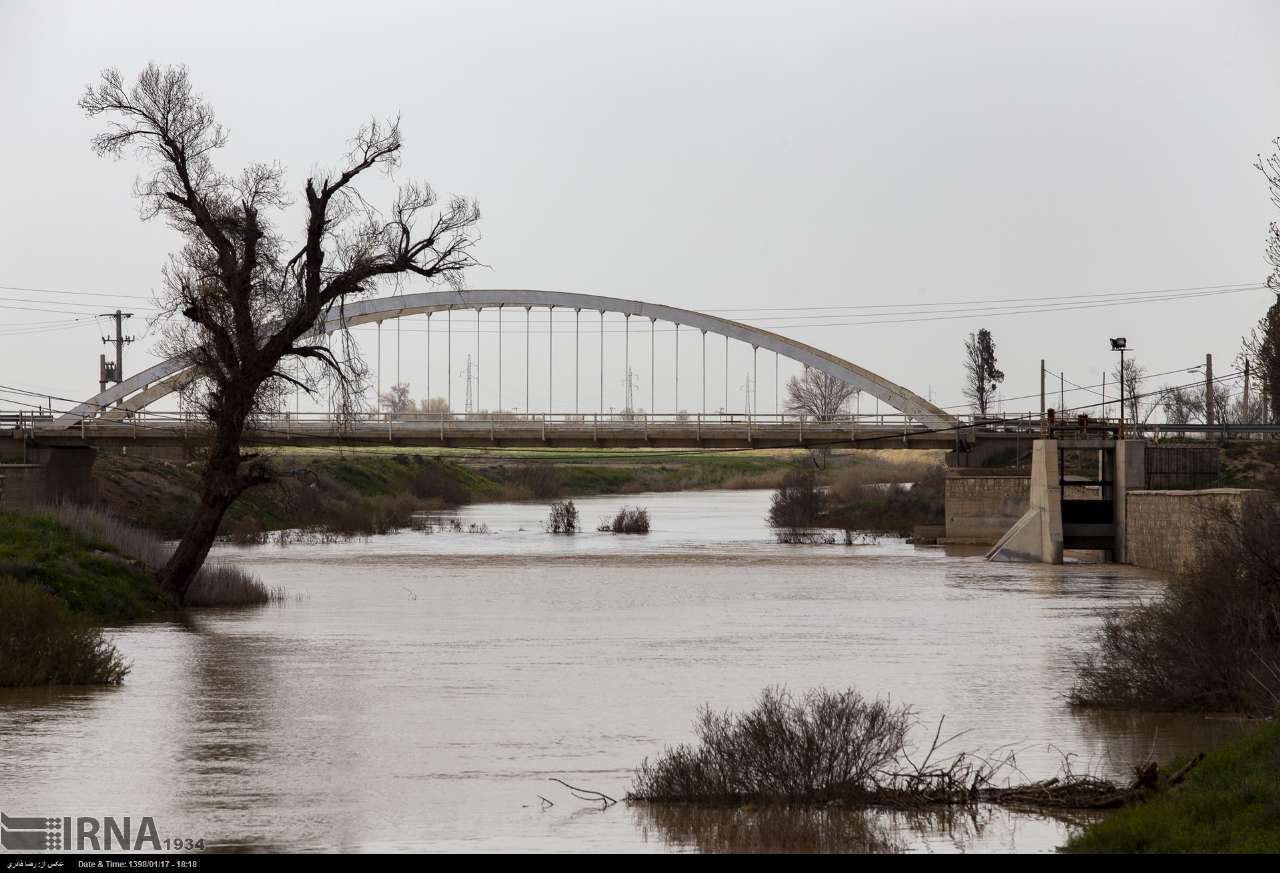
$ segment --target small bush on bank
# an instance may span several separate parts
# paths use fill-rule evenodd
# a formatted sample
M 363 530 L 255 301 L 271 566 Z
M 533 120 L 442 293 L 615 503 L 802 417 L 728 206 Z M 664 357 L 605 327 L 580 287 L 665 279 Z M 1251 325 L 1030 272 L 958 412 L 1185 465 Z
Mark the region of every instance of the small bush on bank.
M 1280 714 L 1280 507 L 1272 503 L 1243 518 L 1227 514 L 1206 520 L 1198 533 L 1199 557 L 1171 582 L 1162 598 L 1108 616 L 1099 632 L 1095 649 L 1081 659 L 1071 699 L 1075 704 L 1169 710 L 1231 711 L 1263 715 Z
M 49 685 L 120 684 L 130 669 L 117 650 L 85 616 L 73 613 L 63 601 L 38 585 L 0 576 L 0 687 L 25 687 Z
M 578 511 L 572 500 L 559 501 L 551 505 L 548 520 L 546 524 L 546 530 L 551 533 L 560 533 L 571 534 L 576 532 L 578 525 Z
M 598 529 L 599 531 L 626 534 L 647 534 L 650 530 L 650 519 L 646 508 L 623 506 L 611 520 L 607 516 L 602 522 Z

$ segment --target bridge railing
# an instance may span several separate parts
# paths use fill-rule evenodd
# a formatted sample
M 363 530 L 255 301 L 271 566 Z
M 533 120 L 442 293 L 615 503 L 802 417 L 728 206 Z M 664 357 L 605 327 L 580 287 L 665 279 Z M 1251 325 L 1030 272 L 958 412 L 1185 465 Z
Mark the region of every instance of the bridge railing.
M 817 416 L 795 413 L 751 413 L 727 411 L 654 413 L 645 411 L 615 410 L 584 413 L 556 412 L 482 411 L 469 412 L 363 411 L 340 415 L 324 411 L 281 411 L 256 415 L 249 427 L 286 434 L 384 430 L 390 433 L 435 430 L 447 433 L 470 433 L 480 429 L 495 433 L 553 429 L 559 432 L 587 427 L 596 432 L 647 430 L 658 432 L 692 429 L 774 432 L 791 429 L 801 432 L 867 432 L 915 434 L 934 432 L 955 433 L 958 439 L 973 431 L 1030 433 L 1039 432 L 1038 416 L 1027 414 L 941 417 L 909 416 L 896 412 L 870 413 L 843 413 L 830 416 Z M 132 410 L 112 408 L 97 416 L 84 416 L 66 430 L 101 434 L 138 433 L 144 430 L 191 433 L 208 426 L 202 415 L 192 410 Z M 39 429 L 52 426 L 51 416 L 19 412 L 8 422 L 0 417 L 0 428 Z
M 821 416 L 792 413 L 744 413 L 731 411 L 658 413 L 619 410 L 607 412 L 570 413 L 485 411 L 473 412 L 358 412 L 340 415 L 319 411 L 262 413 L 255 416 L 250 426 L 258 428 L 311 430 L 343 428 L 414 427 L 465 427 L 469 425 L 524 428 L 585 426 L 604 428 L 674 428 L 703 426 L 762 427 L 810 427 L 826 429 L 866 428 L 903 431 L 951 430 L 972 425 L 969 420 L 907 416 L 900 413 L 870 413 Z M 110 410 L 98 417 L 86 417 L 82 423 L 97 428 L 122 427 L 198 427 L 206 423 L 202 415 L 190 410 L 147 410 L 138 411 Z M 998 421 L 984 421 L 983 426 L 996 426 Z

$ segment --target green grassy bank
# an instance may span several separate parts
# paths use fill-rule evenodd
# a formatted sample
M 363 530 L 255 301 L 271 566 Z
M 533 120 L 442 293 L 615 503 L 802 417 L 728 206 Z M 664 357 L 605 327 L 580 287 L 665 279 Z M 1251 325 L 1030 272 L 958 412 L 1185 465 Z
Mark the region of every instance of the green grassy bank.
M 0 512 L 0 687 L 25 687 L 51 685 L 120 684 L 128 673 L 128 666 L 102 633 L 100 625 L 159 618 L 176 611 L 175 605 L 159 588 L 150 572 L 105 540 L 74 531 L 45 513 Z
M 23 513 L 0 511 L 0 576 L 36 586 L 57 598 L 72 612 L 107 624 L 158 618 L 174 611 L 175 605 L 159 588 L 151 572 L 139 562 L 126 556 L 110 541 L 71 530 L 45 513 Z
M 1143 853 L 1224 852 L 1280 853 L 1280 724 L 1270 724 L 1209 753 L 1180 785 L 1159 789 L 1155 795 L 1143 803 L 1117 810 L 1099 823 L 1087 828 L 1064 847 L 1066 851 Z M 1176 772 L 1177 762 L 1169 771 Z

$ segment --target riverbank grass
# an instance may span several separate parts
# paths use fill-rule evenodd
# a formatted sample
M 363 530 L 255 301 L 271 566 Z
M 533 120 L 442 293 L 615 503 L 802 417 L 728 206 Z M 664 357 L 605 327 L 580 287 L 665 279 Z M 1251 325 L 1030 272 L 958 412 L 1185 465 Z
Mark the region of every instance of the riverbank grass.
M 73 530 L 46 513 L 21 513 L 0 511 L 0 574 L 17 582 L 34 585 L 62 601 L 71 612 L 88 616 L 105 624 L 157 618 L 173 611 L 176 604 L 161 591 L 148 569 L 140 562 L 127 557 L 113 544 L 101 537 Z
M 1271 724 L 1209 753 L 1180 785 L 1160 790 L 1148 801 L 1118 810 L 1069 841 L 1063 850 L 1073 852 L 1171 853 L 1280 853 L 1280 724 Z

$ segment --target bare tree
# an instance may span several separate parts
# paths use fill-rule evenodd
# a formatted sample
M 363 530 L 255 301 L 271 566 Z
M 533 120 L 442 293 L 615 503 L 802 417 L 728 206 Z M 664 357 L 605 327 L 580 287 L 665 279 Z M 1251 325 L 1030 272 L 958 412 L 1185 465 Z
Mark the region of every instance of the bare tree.
M 1167 386 L 1161 389 L 1159 402 L 1166 422 L 1170 424 L 1189 424 L 1203 420 L 1205 408 L 1203 392 L 1187 386 Z
M 1280 381 L 1280 224 L 1274 221 L 1269 224 L 1265 257 L 1272 268 L 1266 283 L 1277 294 L 1277 298 L 1251 331 L 1242 339 L 1242 350 L 1237 361 L 1242 366 L 1248 362 L 1254 374 L 1267 386 L 1277 386 Z M 1254 165 L 1264 176 L 1273 205 L 1280 207 L 1280 137 L 1273 141 L 1273 151 L 1264 158 L 1261 154 Z M 1271 420 L 1280 422 L 1280 396 L 1272 389 L 1267 401 Z
M 981 329 L 975 334 L 971 333 L 964 343 L 965 354 L 963 363 L 965 380 L 963 390 L 965 397 L 971 401 L 978 415 L 985 418 L 992 399 L 999 385 L 1004 380 L 1004 374 L 998 368 L 994 341 L 989 330 Z
M 304 184 L 304 223 L 301 242 L 290 242 L 274 223 L 290 205 L 283 167 L 277 163 L 252 163 L 237 175 L 225 175 L 214 166 L 213 155 L 229 138 L 209 105 L 193 90 L 186 68 L 151 65 L 130 86 L 116 69 L 106 69 L 97 84 L 88 86 L 78 103 L 90 118 L 106 118 L 106 129 L 92 140 L 98 155 L 137 154 L 151 169 L 135 186 L 144 220 L 161 216 L 183 237 L 183 248 L 169 258 L 158 300 L 165 333 L 161 351 L 184 356 L 197 371 L 203 390 L 199 404 L 212 425 L 211 443 L 202 477 L 200 504 L 176 549 L 158 575 L 162 587 L 182 599 L 215 538 L 226 510 L 246 489 L 274 478 L 270 470 L 256 455 L 242 451 L 243 430 L 257 412 L 273 407 L 275 396 L 290 383 L 312 394 L 326 380 L 347 409 L 363 378 L 363 367 L 344 330 L 337 352 L 317 334 L 317 326 L 348 299 L 374 291 L 380 281 L 408 275 L 460 285 L 463 271 L 476 263 L 471 253 L 479 210 L 474 202 L 456 197 L 439 206 L 430 185 L 415 180 L 402 183 L 385 214 L 369 204 L 354 182 L 370 169 L 390 173 L 399 165 L 402 142 L 399 120 L 371 121 L 358 130 L 337 169 L 313 174 Z
M 424 398 L 419 401 L 419 408 L 422 413 L 435 415 L 446 414 L 450 412 L 449 405 L 445 397 L 433 397 L 431 398 Z
M 1258 322 L 1242 340 L 1242 349 L 1236 361 L 1241 369 L 1247 364 L 1262 383 L 1269 386 L 1280 384 L 1275 380 L 1280 377 L 1280 296 Z M 1273 390 L 1270 397 L 1265 398 L 1272 421 L 1280 421 L 1280 399 Z M 1267 283 L 1280 294 L 1280 261 L 1274 261 L 1272 273 Z M 1278 231 L 1274 222 L 1270 228 L 1273 235 Z M 1273 241 L 1272 246 L 1278 245 Z
M 1125 358 L 1122 373 L 1119 361 L 1114 366 L 1111 375 L 1113 381 L 1117 384 L 1123 382 L 1124 398 L 1124 408 L 1121 412 L 1129 422 L 1136 424 L 1146 421 L 1154 410 L 1160 403 L 1160 396 L 1143 396 L 1141 384 L 1147 377 L 1147 369 L 1132 358 Z M 1201 414 L 1203 414 L 1203 401 L 1201 401 Z
M 392 386 L 386 391 L 381 394 L 379 399 L 381 408 L 392 415 L 398 416 L 416 409 L 415 403 L 410 395 L 410 385 L 406 383 L 399 383 Z
M 855 394 L 855 389 L 845 381 L 815 368 L 806 367 L 801 378 L 791 376 L 787 383 L 787 409 L 792 412 L 808 415 L 818 420 L 830 420 L 836 417 L 847 402 Z

